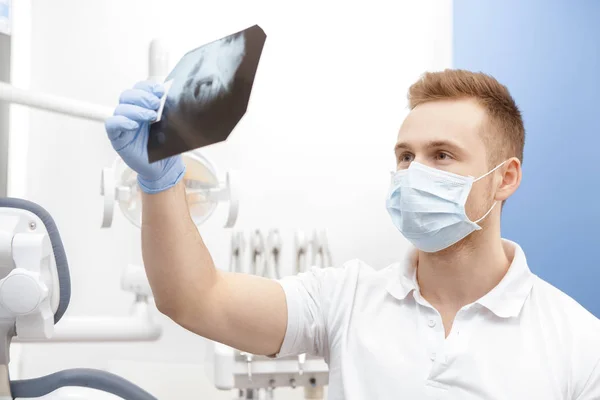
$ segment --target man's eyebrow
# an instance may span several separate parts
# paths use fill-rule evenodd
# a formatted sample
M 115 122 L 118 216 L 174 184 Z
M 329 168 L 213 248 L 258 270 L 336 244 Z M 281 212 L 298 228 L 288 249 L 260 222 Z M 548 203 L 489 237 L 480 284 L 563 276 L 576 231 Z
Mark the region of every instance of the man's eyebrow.
M 405 142 L 399 142 L 395 144 L 394 150 L 397 151 L 401 149 L 408 149 L 411 147 Z
M 425 148 L 437 148 L 444 147 L 452 149 L 456 151 L 464 151 L 463 147 L 456 143 L 451 141 L 445 140 L 433 140 L 425 143 Z M 411 149 L 412 146 L 406 142 L 398 142 L 395 146 L 394 150 L 397 151 L 403 149 Z
M 463 147 L 461 146 L 457 143 L 452 141 L 446 140 L 435 140 L 427 143 L 426 147 L 433 148 L 445 147 L 450 148 L 461 151 L 463 150 Z

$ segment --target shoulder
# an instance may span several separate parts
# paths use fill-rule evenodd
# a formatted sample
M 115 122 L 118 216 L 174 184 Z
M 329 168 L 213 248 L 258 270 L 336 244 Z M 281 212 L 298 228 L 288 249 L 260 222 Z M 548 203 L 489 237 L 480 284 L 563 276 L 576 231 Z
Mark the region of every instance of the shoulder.
M 570 331 L 573 335 L 582 336 L 594 341 L 598 344 L 598 350 L 600 353 L 600 320 L 580 304 L 573 298 L 548 282 L 536 276 L 532 287 L 530 300 L 539 313 L 541 318 L 546 319 L 548 323 L 552 321 L 562 324 L 556 326 L 557 328 Z
M 299 291 L 305 293 L 314 300 L 318 300 L 331 306 L 348 306 L 355 303 L 357 291 L 368 291 L 372 292 L 377 288 L 385 289 L 390 275 L 391 267 L 377 270 L 365 262 L 359 259 L 352 259 L 337 267 L 330 267 L 324 268 L 312 267 L 306 272 L 283 278 L 280 282 L 288 294 Z
M 382 306 L 387 300 L 389 296 L 388 290 L 390 283 L 396 280 L 399 272 L 399 263 L 395 263 L 381 269 L 377 269 L 359 259 L 355 259 L 347 262 L 342 267 L 338 269 L 336 276 L 327 283 L 325 293 L 327 293 L 324 300 L 330 310 L 335 310 L 331 315 L 343 321 L 348 322 L 347 318 L 357 309 L 367 310 L 365 309 L 375 310 Z
M 311 267 L 305 272 L 280 279 L 280 282 L 284 285 L 301 285 L 308 289 L 317 289 L 320 291 L 332 291 L 339 287 L 351 288 L 356 287 L 359 282 L 366 279 L 376 273 L 376 270 L 360 259 L 354 259 L 346 262 L 340 266 L 336 267 Z
M 536 276 L 529 301 L 541 330 L 549 344 L 559 353 L 563 363 L 570 369 L 574 392 L 579 394 L 588 383 L 595 380 L 597 386 L 600 382 L 600 320 L 570 296 L 551 284 Z
M 385 291 L 390 279 L 398 274 L 398 264 L 396 263 L 378 270 L 360 259 L 354 259 L 345 263 L 340 267 L 334 268 L 327 274 L 330 281 L 336 286 L 344 287 L 345 291 L 350 291 L 352 292 L 365 290 L 371 292 L 380 290 Z

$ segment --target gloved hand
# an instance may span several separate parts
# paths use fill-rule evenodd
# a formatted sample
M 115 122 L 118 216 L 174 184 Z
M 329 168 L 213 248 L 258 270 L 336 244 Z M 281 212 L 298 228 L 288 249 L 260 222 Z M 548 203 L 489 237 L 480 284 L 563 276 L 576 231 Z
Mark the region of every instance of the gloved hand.
M 174 156 L 152 163 L 148 161 L 147 147 L 150 122 L 157 118 L 157 111 L 160 105 L 160 97 L 165 93 L 162 85 L 148 81 L 144 81 L 135 85 L 133 89 L 126 90 L 121 94 L 120 103 L 116 108 L 113 116 L 107 119 L 105 123 L 106 131 L 113 147 L 121 157 L 126 164 L 138 174 L 138 182 L 140 187 L 144 192 L 152 194 L 160 192 L 176 185 L 184 177 L 185 167 L 181 155 Z

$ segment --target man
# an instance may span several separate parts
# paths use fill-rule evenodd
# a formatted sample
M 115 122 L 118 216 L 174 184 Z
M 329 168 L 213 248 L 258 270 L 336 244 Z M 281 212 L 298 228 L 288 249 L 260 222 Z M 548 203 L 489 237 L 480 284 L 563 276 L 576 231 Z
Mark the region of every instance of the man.
M 112 144 L 127 164 L 139 173 L 139 183 L 143 191 L 143 253 L 146 270 L 159 310 L 184 327 L 204 337 L 256 354 L 281 356 L 308 353 L 322 355 L 330 366 L 329 399 L 542 399 L 585 400 L 600 399 L 600 321 L 566 295 L 531 273 L 521 247 L 500 237 L 501 204 L 515 192 L 520 184 L 525 130 L 520 113 L 507 89 L 490 76 L 455 69 L 425 74 L 409 91 L 410 112 L 401 127 L 395 149 L 398 169 L 392 180 L 387 206 L 393 222 L 414 247 L 404 259 L 378 272 L 357 259 L 337 268 L 317 269 L 278 281 L 218 270 L 189 215 L 181 179 L 184 169 L 180 156 L 149 165 L 145 153 L 148 123 L 155 118 L 161 94 L 160 86 L 144 83 L 124 92 L 114 115 L 105 125 Z

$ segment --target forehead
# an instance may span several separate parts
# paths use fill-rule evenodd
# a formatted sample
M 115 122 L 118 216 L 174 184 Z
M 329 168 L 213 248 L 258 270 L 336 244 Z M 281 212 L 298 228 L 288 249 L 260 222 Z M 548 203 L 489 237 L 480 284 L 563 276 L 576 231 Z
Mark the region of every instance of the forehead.
M 398 141 L 412 145 L 436 141 L 451 141 L 468 150 L 479 150 L 484 144 L 481 132 L 484 126 L 486 114 L 484 109 L 474 101 L 469 99 L 459 100 L 443 100 L 424 103 L 414 108 L 408 115 L 404 121 L 398 135 Z

